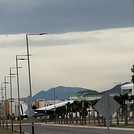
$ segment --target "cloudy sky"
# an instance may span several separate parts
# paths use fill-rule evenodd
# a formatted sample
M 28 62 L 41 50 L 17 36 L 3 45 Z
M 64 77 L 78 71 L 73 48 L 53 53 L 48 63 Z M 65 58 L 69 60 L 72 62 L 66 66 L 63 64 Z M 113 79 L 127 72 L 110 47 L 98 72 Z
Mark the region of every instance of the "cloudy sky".
M 1 61 L 0 70 L 0 79 L 2 83 L 4 80 L 4 76 L 8 76 L 10 67 L 15 67 L 15 55 L 26 55 L 26 48 L 25 33 L 36 33 L 47 32 L 47 35 L 37 36 L 29 36 L 29 40 L 30 52 L 32 55 L 30 59 L 31 60 L 32 86 L 33 95 L 42 90 L 47 90 L 50 88 L 62 85 L 65 86 L 71 86 L 80 87 L 102 91 L 113 87 L 115 82 L 120 82 L 122 83 L 131 80 L 131 73 L 130 69 L 133 64 L 134 60 L 133 52 L 134 48 L 134 29 L 133 27 L 134 23 L 133 0 L 27 0 L 20 1 L 16 0 L 0 0 L 0 15 L 1 19 L 0 26 L 0 63 Z M 23 68 L 19 70 L 20 82 L 20 90 L 21 96 L 27 96 L 29 92 L 28 84 L 27 65 L 27 61 L 19 61 L 19 65 L 23 67 Z M 17 96 L 16 85 L 16 80 L 14 77 L 13 80 L 14 96 Z M 15 73 L 15 69 L 11 70 Z
M 63 33 L 72 31 L 76 32 L 77 31 L 85 31 L 103 29 L 111 28 L 128 27 L 133 26 L 133 0 L 25 0 L 21 1 L 15 0 L 0 0 L 0 16 L 1 20 L 0 24 L 0 33 L 2 34 L 25 33 L 45 32 L 52 33 Z

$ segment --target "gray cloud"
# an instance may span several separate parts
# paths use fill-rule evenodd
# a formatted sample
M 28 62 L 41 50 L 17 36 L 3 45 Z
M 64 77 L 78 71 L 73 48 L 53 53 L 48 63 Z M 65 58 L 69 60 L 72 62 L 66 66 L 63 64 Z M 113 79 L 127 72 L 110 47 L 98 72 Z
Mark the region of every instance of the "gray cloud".
M 35 33 L 40 32 L 57 33 L 61 33 L 75 31 L 86 31 L 100 29 L 112 28 L 125 27 L 133 26 L 133 12 L 132 1 L 120 0 L 111 0 L 113 1 L 107 0 L 62 0 L 30 0 L 26 1 L 26 0 L 21 1 L 13 0 L 1 0 L 0 3 L 0 15 L 1 19 L 0 32 L 1 34 L 24 33 Z

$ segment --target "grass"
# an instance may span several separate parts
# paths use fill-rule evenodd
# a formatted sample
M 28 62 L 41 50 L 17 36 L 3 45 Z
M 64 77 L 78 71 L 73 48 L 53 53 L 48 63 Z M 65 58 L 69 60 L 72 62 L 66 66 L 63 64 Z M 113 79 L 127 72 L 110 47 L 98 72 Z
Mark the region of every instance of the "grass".
M 13 132 L 11 129 L 8 129 L 0 127 L 0 134 L 18 134 L 20 133 L 14 130 Z

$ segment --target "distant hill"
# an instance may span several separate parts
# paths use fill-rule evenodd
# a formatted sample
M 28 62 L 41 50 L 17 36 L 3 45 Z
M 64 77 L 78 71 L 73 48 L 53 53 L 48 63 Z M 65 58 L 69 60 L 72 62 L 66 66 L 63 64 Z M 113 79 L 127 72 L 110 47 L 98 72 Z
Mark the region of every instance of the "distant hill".
M 100 93 L 108 93 L 117 92 L 121 92 L 121 85 L 119 84 L 110 89 L 102 92 Z
M 57 86 L 59 87 L 48 89 L 50 90 L 45 91 L 43 90 L 39 92 L 35 95 L 33 97 L 34 100 L 41 99 L 46 99 L 44 100 L 49 99 L 54 99 L 54 91 L 55 93 L 55 99 L 66 100 L 70 97 L 69 96 L 75 93 L 86 93 L 84 92 L 89 93 L 94 94 L 92 93 L 97 93 L 97 91 L 93 90 L 95 91 L 87 89 L 78 87 L 71 87 Z
M 81 93 L 92 94 L 96 94 L 101 92 L 98 92 L 95 90 L 88 89 L 79 87 L 72 87 L 58 86 L 59 87 L 48 89 L 50 90 L 45 91 L 43 90 L 39 92 L 33 96 L 33 100 L 42 99 L 48 100 L 49 99 L 54 99 L 54 92 L 55 94 L 55 99 L 66 100 L 70 97 L 70 95 L 77 93 Z M 130 83 L 131 82 L 127 82 L 125 83 L 116 85 L 112 88 L 108 90 L 106 90 L 100 93 L 108 93 L 117 92 L 121 92 L 121 87 L 122 85 Z
M 112 88 L 108 90 L 106 90 L 100 93 L 110 93 L 117 92 L 121 92 L 121 86 L 127 84 L 131 83 L 129 82 L 124 82 L 126 83 L 116 85 Z

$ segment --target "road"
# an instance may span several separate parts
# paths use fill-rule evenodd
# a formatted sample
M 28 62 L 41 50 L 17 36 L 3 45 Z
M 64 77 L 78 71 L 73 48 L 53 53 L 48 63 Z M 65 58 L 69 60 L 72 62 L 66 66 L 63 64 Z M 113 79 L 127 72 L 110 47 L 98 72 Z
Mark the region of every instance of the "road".
M 84 126 L 72 126 L 66 125 L 50 124 L 35 124 L 34 126 L 35 134 L 106 134 L 108 133 L 107 128 L 96 127 L 86 126 L 88 127 Z M 108 134 L 132 134 L 134 133 L 134 129 L 126 129 L 122 128 L 120 129 L 114 128 L 116 129 L 110 128 L 110 133 Z M 27 132 L 27 134 L 31 134 L 31 125 L 26 124 L 24 125 L 23 123 L 22 127 L 22 131 L 25 132 Z M 19 126 L 18 125 L 14 125 L 14 128 L 15 130 L 19 130 Z

